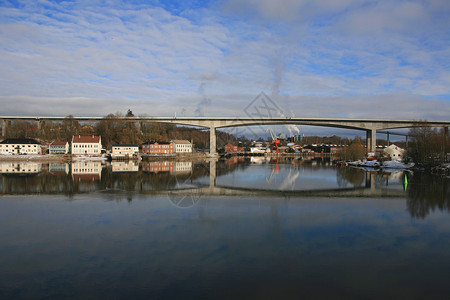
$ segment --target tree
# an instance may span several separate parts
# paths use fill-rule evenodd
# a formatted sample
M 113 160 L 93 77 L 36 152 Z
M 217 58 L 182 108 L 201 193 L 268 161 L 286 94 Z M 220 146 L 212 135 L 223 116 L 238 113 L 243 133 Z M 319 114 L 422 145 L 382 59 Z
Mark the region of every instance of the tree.
M 356 139 L 349 146 L 345 146 L 344 148 L 343 159 L 352 161 L 359 160 L 365 157 L 366 151 L 366 150 L 363 144 L 362 144 L 360 140 Z
M 429 126 L 425 120 L 417 123 L 415 127 L 411 128 L 408 134 L 410 137 L 410 141 L 407 148 L 406 155 L 406 160 L 411 161 L 418 165 L 425 167 L 432 167 L 444 162 L 447 154 L 450 150 L 450 145 L 448 137 L 446 134 L 446 130 L 442 129 L 440 132 L 435 128 Z
M 69 115 L 64 119 L 62 127 L 62 137 L 63 137 L 65 141 L 71 141 L 73 136 L 78 134 L 80 133 L 80 129 L 81 127 L 78 121 L 71 115 Z

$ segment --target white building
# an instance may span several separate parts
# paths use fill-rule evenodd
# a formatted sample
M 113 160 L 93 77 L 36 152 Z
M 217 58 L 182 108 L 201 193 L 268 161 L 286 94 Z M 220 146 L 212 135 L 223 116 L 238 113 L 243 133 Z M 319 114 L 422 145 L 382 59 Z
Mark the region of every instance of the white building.
M 117 158 L 137 158 L 139 153 L 139 146 L 137 145 L 111 145 L 111 157 L 112 159 Z
M 65 154 L 69 153 L 69 142 L 55 141 L 51 143 L 49 147 L 49 154 Z
M 189 141 L 185 140 L 175 140 L 171 141 L 175 146 L 175 153 L 192 153 L 192 145 Z
M 42 148 L 40 143 L 33 139 L 14 139 L 6 139 L 0 142 L 0 154 L 19 154 L 23 155 L 28 154 L 41 154 Z
M 72 154 L 79 155 L 100 155 L 101 153 L 102 146 L 101 145 L 101 137 L 99 136 L 83 136 L 77 135 L 79 136 L 73 136 L 72 141 L 71 148 Z
M 394 144 L 392 144 L 384 149 L 383 150 L 383 155 L 392 159 L 403 159 L 405 150 L 404 149 L 399 147 Z

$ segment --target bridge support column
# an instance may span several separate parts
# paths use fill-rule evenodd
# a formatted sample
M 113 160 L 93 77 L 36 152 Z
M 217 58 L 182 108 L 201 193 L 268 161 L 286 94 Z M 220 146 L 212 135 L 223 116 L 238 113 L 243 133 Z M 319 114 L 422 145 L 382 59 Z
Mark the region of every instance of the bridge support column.
M 6 132 L 7 124 L 6 120 L 3 119 L 2 122 L 2 136 L 5 137 L 6 137 Z
M 210 153 L 209 151 L 210 156 L 215 156 L 217 155 L 216 148 L 216 128 L 214 126 L 210 126 Z
M 376 151 L 376 129 L 366 130 L 366 141 L 367 153 Z
M 42 128 L 43 130 L 44 121 L 40 120 L 38 120 L 37 123 L 37 134 L 39 135 L 43 133 L 42 130 L 43 132 Z

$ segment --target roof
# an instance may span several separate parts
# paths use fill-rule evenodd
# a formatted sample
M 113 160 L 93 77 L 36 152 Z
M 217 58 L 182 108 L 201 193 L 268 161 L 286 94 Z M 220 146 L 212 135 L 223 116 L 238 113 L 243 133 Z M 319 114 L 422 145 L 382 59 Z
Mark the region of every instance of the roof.
M 59 141 L 55 141 L 51 143 L 50 146 L 66 146 L 67 143 L 68 145 L 68 142 Z
M 100 143 L 100 136 L 83 136 L 77 135 L 79 136 L 73 136 L 72 143 Z
M 1 144 L 39 144 L 40 146 L 40 143 L 33 139 L 22 138 L 22 139 L 9 138 L 4 140 L 0 143 Z
M 173 143 L 178 144 L 191 144 L 189 141 L 185 140 L 172 140 Z
M 155 144 L 155 143 L 159 144 L 164 145 L 170 144 L 172 142 L 165 142 L 153 141 L 149 141 L 143 144 L 144 145 L 151 144 Z
M 112 144 L 111 147 L 139 147 L 139 145 L 135 144 Z

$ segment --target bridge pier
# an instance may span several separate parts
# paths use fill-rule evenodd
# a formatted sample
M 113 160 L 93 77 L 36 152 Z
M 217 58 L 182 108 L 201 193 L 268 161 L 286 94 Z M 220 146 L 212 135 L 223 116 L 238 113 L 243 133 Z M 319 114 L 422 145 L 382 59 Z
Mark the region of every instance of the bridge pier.
M 366 145 L 367 153 L 374 152 L 376 151 L 376 129 L 369 129 L 371 130 L 366 130 Z
M 214 126 L 210 126 L 210 153 L 209 151 L 210 156 L 215 156 L 217 155 L 216 148 L 216 127 Z
M 6 133 L 7 123 L 5 119 L 3 119 L 2 122 L 2 136 L 5 137 L 6 137 Z

